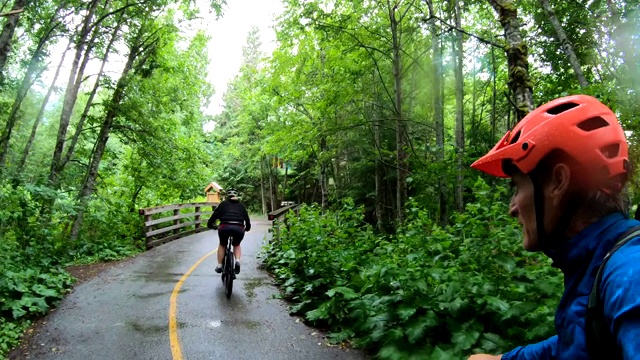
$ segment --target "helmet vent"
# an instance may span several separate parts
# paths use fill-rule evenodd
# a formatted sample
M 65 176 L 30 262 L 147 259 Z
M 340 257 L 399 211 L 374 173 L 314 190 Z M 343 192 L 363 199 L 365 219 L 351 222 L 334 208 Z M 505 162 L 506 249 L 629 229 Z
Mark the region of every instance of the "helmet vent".
M 601 117 L 594 117 L 581 122 L 577 125 L 582 131 L 588 132 L 601 128 L 608 126 L 609 126 L 609 124 L 606 120 Z
M 547 110 L 546 112 L 552 115 L 557 115 L 571 109 L 576 107 L 580 105 L 579 104 L 571 102 L 566 103 L 560 104 Z
M 620 149 L 620 145 L 616 143 L 614 143 L 601 148 L 601 152 L 606 158 L 611 159 L 612 159 L 618 156 L 619 154 Z
M 521 133 L 521 131 L 518 131 L 511 139 L 509 143 L 509 144 L 513 144 L 517 142 L 519 140 Z

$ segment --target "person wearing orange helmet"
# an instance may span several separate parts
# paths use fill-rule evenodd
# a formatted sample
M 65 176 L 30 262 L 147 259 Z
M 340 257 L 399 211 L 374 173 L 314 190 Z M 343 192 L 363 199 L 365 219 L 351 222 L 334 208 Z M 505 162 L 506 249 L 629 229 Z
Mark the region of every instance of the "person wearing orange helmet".
M 629 219 L 626 213 L 622 193 L 630 171 L 627 139 L 614 113 L 594 97 L 583 95 L 576 95 L 556 99 L 535 109 L 524 118 L 485 155 L 473 163 L 471 167 L 496 177 L 511 178 L 515 192 L 508 207 L 510 215 L 517 218 L 523 229 L 523 246 L 527 251 L 543 251 L 563 273 L 565 289 L 556 312 L 555 321 L 556 335 L 539 343 L 518 347 L 502 355 L 475 354 L 468 358 L 473 360 L 492 359 L 640 359 L 640 236 L 640 221 Z

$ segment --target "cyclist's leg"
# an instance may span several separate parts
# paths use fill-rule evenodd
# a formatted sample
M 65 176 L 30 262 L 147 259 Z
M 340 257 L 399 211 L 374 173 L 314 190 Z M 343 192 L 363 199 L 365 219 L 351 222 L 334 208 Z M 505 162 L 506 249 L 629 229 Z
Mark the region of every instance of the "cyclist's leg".
M 217 261 L 216 272 L 221 273 L 222 271 L 222 262 L 223 262 L 227 244 L 229 239 L 230 233 L 225 226 L 220 226 L 218 230 L 219 242 L 217 253 Z
M 234 236 L 232 244 L 234 248 L 234 254 L 236 262 L 235 265 L 235 272 L 238 273 L 240 272 L 240 266 L 241 248 L 240 244 L 243 239 L 244 235 L 244 227 L 234 226 L 234 232 L 233 236 Z

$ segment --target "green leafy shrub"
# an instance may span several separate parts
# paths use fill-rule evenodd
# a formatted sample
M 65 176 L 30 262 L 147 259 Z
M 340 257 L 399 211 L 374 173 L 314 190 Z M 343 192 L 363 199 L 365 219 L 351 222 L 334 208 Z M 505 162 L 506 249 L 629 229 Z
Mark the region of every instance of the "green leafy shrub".
M 0 186 L 0 202 L 4 205 L 0 210 L 0 224 L 3 230 L 0 234 L 0 304 L 0 358 L 16 344 L 22 332 L 29 324 L 31 319 L 46 313 L 59 302 L 71 286 L 73 279 L 62 267 L 64 256 L 64 245 L 52 235 L 51 230 L 39 223 L 39 203 L 34 199 L 47 190 L 33 187 L 20 187 Z
M 414 203 L 409 203 L 409 220 L 395 236 L 379 237 L 363 220 L 362 210 L 347 202 L 339 210 L 323 212 L 318 207 L 302 207 L 299 217 L 288 218 L 288 227 L 281 227 L 281 236 L 266 247 L 264 262 L 281 285 L 285 296 L 293 302 L 292 312 L 303 315 L 311 324 L 329 328 L 334 341 L 351 340 L 355 345 L 374 350 L 381 359 L 463 358 L 476 351 L 499 353 L 516 345 L 541 340 L 553 334 L 553 315 L 562 290 L 562 281 L 558 272 L 550 267 L 544 256 L 524 252 L 520 241 L 521 235 L 517 225 L 507 214 L 506 188 L 490 188 L 480 180 L 475 185 L 480 202 L 468 205 L 465 213 L 455 215 L 455 225 L 444 229 L 432 223 L 425 211 Z
M 136 255 L 145 249 L 143 232 L 144 228 L 143 218 L 136 211 L 129 211 L 130 204 L 119 198 L 96 199 L 92 202 L 86 214 L 79 240 L 74 248 L 70 251 L 71 263 L 76 265 L 93 263 L 101 261 L 115 261 Z
M 23 332 L 27 329 L 30 324 L 30 321 L 23 321 L 7 322 L 4 318 L 0 317 L 0 359 L 4 359 L 4 354 L 8 353 L 19 341 L 19 339 Z
M 0 280 L 0 359 L 12 347 L 17 345 L 20 335 L 29 324 L 31 319 L 46 314 L 51 308 L 55 307 L 71 287 L 73 279 L 62 267 L 40 253 L 41 249 L 30 247 L 22 250 L 17 243 L 5 240 L 0 242 L 0 271 L 3 275 Z

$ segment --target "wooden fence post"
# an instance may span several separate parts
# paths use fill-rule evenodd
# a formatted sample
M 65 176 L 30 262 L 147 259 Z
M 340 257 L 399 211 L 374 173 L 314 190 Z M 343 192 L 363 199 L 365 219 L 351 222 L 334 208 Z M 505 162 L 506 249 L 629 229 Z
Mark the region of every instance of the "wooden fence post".
M 145 223 L 148 223 L 151 219 L 152 218 L 151 215 L 145 215 L 144 217 L 145 219 Z M 152 231 L 152 226 L 146 226 L 145 229 L 145 233 L 150 233 L 148 232 Z M 147 249 L 150 248 L 148 247 L 150 238 L 147 237 L 145 242 L 146 242 Z
M 198 229 L 201 227 L 200 222 L 200 206 L 196 206 L 195 209 L 195 219 L 196 225 L 195 223 L 195 228 Z
M 178 216 L 180 212 L 180 210 L 178 209 L 174 209 L 173 211 L 173 215 L 176 216 Z M 179 219 L 175 219 L 177 220 L 174 220 L 174 225 L 178 225 L 180 224 L 180 220 Z M 178 234 L 179 233 L 179 229 L 175 229 L 173 232 L 174 234 Z

